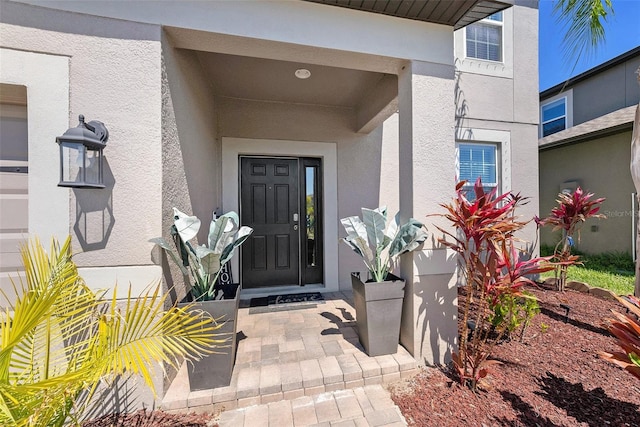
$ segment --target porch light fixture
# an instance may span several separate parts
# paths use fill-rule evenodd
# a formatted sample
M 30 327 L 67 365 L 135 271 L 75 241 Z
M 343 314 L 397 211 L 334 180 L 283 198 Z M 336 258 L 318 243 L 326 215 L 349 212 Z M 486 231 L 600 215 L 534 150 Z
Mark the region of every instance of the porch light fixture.
M 103 177 L 103 150 L 106 146 L 109 134 L 107 129 L 101 121 L 92 121 L 85 123 L 84 115 L 79 115 L 79 125 L 74 128 L 69 128 L 62 136 L 56 137 L 56 141 L 59 145 L 60 159 L 60 180 L 58 187 L 87 188 L 104 188 Z
M 297 69 L 295 72 L 295 76 L 300 79 L 307 79 L 311 76 L 311 72 L 307 69 L 301 68 L 302 69 Z

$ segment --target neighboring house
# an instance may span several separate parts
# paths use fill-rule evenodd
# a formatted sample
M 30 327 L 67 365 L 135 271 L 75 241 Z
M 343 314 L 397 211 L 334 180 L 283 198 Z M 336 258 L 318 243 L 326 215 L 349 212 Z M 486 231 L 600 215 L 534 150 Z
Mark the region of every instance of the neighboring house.
M 91 287 L 110 288 L 118 281 L 123 296 L 129 282 L 136 293 L 164 275 L 149 239 L 169 232 L 173 205 L 206 221 L 214 212 L 240 211 L 242 222 L 257 229 L 232 267 L 244 285 L 243 296 L 300 289 L 328 292 L 351 289 L 350 272 L 364 269 L 359 257 L 341 242 L 340 218 L 361 213 L 359 208 L 385 205 L 405 219 L 414 217 L 426 223 L 431 236 L 423 249 L 405 257 L 400 274 L 407 280 L 401 342 L 422 364 L 448 362 L 457 344 L 457 296 L 454 254 L 438 245 L 435 225 L 450 227 L 444 219 L 427 215 L 444 212 L 441 206 L 454 196 L 454 179 L 482 176 L 485 186 L 521 192 L 533 199 L 520 213 L 530 218 L 537 213 L 537 2 L 512 0 L 383 2 L 295 1 L 70 2 L 26 1 L 0 2 L 0 83 L 27 94 L 21 101 L 26 110 L 28 161 L 28 234 L 63 239 L 71 233 L 81 273 Z M 78 115 L 104 122 L 110 134 L 105 152 L 105 189 L 72 189 L 59 187 L 59 155 L 55 138 L 77 123 Z M 183 296 L 184 288 L 165 269 L 164 279 Z M 536 231 L 531 226 L 522 237 L 533 241 Z M 206 240 L 206 227 L 202 227 L 200 241 Z
M 540 93 L 540 138 L 539 142 L 540 182 L 540 216 L 546 216 L 554 206 L 557 194 L 562 191 L 571 191 L 579 186 L 597 196 L 606 198 L 601 210 L 607 219 L 591 219 L 583 228 L 576 245 L 578 249 L 590 253 L 617 251 L 633 253 L 635 245 L 635 226 L 638 216 L 637 200 L 633 195 L 635 191 L 630 171 L 632 129 L 635 111 L 640 99 L 640 88 L 637 82 L 637 73 L 640 66 L 640 46 L 592 69 Z M 541 235 L 541 243 L 555 246 L 560 237 L 543 228 Z

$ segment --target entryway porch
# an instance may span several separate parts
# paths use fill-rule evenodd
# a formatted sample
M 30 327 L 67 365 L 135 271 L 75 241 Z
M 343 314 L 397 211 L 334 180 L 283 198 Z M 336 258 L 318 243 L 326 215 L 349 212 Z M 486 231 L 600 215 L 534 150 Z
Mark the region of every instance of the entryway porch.
M 162 402 L 162 407 L 167 410 L 210 411 L 225 409 L 220 420 L 220 425 L 260 425 L 253 417 L 259 418 L 262 423 L 276 415 L 268 413 L 272 407 L 278 407 L 278 419 L 285 421 L 278 425 L 310 425 L 349 419 L 356 425 L 380 425 L 366 420 L 380 419 L 389 420 L 381 425 L 403 425 L 404 421 L 381 385 L 399 380 L 415 373 L 418 367 L 415 359 L 399 344 L 397 354 L 372 357 L 367 356 L 359 342 L 355 327 L 355 311 L 351 292 L 323 293 L 324 300 L 262 307 L 249 307 L 249 300 L 242 301 L 238 316 L 238 343 L 236 361 L 230 386 L 221 388 L 190 392 L 186 364 L 182 366 Z

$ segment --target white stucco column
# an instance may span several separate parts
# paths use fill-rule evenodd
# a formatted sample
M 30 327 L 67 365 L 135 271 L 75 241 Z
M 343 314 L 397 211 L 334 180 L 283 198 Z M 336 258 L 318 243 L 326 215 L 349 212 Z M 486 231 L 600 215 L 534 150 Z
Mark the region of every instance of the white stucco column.
M 426 216 L 444 212 L 439 203 L 448 202 L 453 197 L 455 184 L 454 91 L 454 66 L 412 61 L 403 68 L 399 76 L 399 169 L 400 213 L 403 220 L 413 217 L 427 225 L 429 236 L 422 249 L 403 256 L 401 267 L 402 276 L 406 282 L 400 341 L 421 364 L 441 364 L 449 361 L 457 343 L 457 293 L 455 275 L 456 262 L 454 254 L 437 244 L 438 232 L 433 224 L 444 228 L 449 226 L 442 218 Z

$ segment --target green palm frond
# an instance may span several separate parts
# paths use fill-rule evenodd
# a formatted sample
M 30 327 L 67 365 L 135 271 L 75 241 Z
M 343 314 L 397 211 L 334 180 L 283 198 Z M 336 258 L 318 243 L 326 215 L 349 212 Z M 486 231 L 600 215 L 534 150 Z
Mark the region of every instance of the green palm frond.
M 577 64 L 584 55 L 588 56 L 594 53 L 599 45 L 605 40 L 605 32 L 603 22 L 606 22 L 608 15 L 613 15 L 614 12 L 611 0 L 558 0 L 554 8 L 554 13 L 556 14 L 558 22 L 564 26 L 566 32 L 563 41 L 563 55 L 567 61 L 573 61 Z
M 0 426 L 61 426 L 75 413 L 81 412 L 100 383 L 124 374 L 139 374 L 153 390 L 153 368 L 164 362 L 175 366 L 180 358 L 196 359 L 211 353 L 225 341 L 215 334 L 220 325 L 207 316 L 197 316 L 190 313 L 191 307 L 164 309 L 168 294 L 160 295 L 160 285 L 140 297 L 132 297 L 130 290 L 126 301 L 117 301 L 115 289 L 111 301 L 106 301 L 86 286 L 71 258 L 71 246 L 69 237 L 62 246 L 53 240 L 49 255 L 36 239 L 21 251 L 25 268 L 25 282 L 13 283 L 16 293 L 15 304 L 0 311 Z
M 192 358 L 199 358 L 211 352 L 214 347 L 223 344 L 225 340 L 216 338 L 215 332 L 221 325 L 214 322 L 212 318 L 204 315 L 195 320 L 184 308 L 174 307 L 168 311 L 162 311 L 167 295 L 160 297 L 158 287 L 153 293 L 149 292 L 137 299 L 128 298 L 125 309 L 118 308 L 118 301 L 113 299 L 108 313 L 101 315 L 99 321 L 100 339 L 94 344 L 95 359 L 101 361 L 100 376 L 108 372 L 117 375 L 127 372 L 141 375 L 153 391 L 152 373 L 150 367 L 152 361 L 161 361 L 177 367 L 178 358 L 184 354 L 186 349 Z

